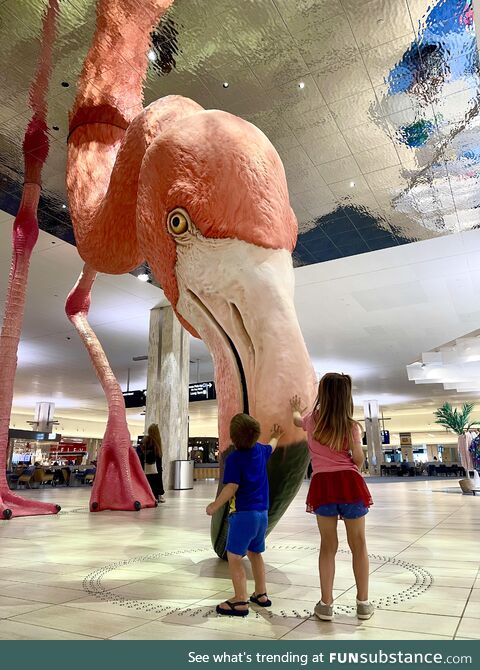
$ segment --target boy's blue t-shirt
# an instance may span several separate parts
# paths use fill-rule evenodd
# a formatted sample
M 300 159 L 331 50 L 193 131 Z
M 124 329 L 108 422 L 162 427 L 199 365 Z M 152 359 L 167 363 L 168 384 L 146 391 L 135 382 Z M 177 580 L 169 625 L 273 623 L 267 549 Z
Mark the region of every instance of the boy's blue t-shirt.
M 252 448 L 244 450 L 236 449 L 226 458 L 223 479 L 223 484 L 236 483 L 239 487 L 231 504 L 231 511 L 263 511 L 269 509 L 269 490 L 266 464 L 272 453 L 272 446 L 256 443 Z

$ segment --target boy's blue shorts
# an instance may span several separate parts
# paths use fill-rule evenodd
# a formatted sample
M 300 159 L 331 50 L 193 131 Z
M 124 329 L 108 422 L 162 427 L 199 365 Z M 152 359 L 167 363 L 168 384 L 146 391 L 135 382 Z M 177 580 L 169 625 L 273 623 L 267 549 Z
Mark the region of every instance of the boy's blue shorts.
M 238 555 L 243 556 L 249 551 L 257 553 L 261 553 L 265 551 L 265 536 L 268 524 L 268 514 L 267 510 L 261 511 L 252 510 L 250 511 L 238 511 L 229 515 L 229 524 L 226 548 L 228 552 Z

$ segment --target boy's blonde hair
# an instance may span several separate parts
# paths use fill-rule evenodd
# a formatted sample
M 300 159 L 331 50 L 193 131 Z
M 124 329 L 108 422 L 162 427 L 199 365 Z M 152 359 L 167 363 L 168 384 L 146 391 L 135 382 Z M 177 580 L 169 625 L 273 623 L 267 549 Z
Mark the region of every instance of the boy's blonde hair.
M 255 419 L 247 414 L 239 413 L 232 418 L 230 424 L 230 436 L 234 446 L 240 450 L 244 450 L 252 448 L 255 444 L 260 436 L 261 428 L 259 422 Z

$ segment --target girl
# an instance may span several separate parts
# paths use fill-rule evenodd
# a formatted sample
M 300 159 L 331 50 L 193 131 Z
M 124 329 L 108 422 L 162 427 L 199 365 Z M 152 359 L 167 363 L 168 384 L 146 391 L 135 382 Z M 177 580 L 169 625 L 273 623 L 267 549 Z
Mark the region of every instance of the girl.
M 142 444 L 140 457 L 146 476 L 156 500 L 161 503 L 165 502 L 162 475 L 162 447 L 159 429 L 157 424 L 151 424 L 148 429 L 147 436 L 143 439 Z
M 358 423 L 353 420 L 352 382 L 350 376 L 336 373 L 327 373 L 319 382 L 318 393 L 313 410 L 302 418 L 302 400 L 296 395 L 290 401 L 295 425 L 306 431 L 313 469 L 313 474 L 307 498 L 307 511 L 315 513 L 321 537 L 319 560 L 321 599 L 315 607 L 315 614 L 320 620 L 333 620 L 333 586 L 335 570 L 335 557 L 338 547 L 337 526 L 338 518 L 344 519 L 348 543 L 353 556 L 353 569 L 357 590 L 357 618 L 369 620 L 375 609 L 368 599 L 369 564 L 365 538 L 365 515 L 373 502 L 369 491 L 359 470 L 363 464 L 362 431 Z

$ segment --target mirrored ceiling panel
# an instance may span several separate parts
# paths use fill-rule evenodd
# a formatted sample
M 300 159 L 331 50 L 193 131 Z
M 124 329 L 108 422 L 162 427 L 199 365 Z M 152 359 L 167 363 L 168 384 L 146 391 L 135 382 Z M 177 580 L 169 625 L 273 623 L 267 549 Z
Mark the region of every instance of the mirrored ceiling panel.
M 152 34 L 144 104 L 168 94 L 188 95 L 207 108 L 221 108 L 250 120 L 268 135 L 284 161 L 292 203 L 299 222 L 299 240 L 294 256 L 296 265 L 306 265 L 478 227 L 480 193 L 479 60 L 471 0 L 200 0 L 177 0 Z M 30 118 L 29 89 L 39 60 L 42 23 L 49 0 L 0 0 L 0 43 L 2 76 L 0 80 L 0 208 L 14 214 L 18 206 L 23 177 L 22 140 Z M 75 93 L 76 82 L 95 26 L 95 0 L 60 0 L 52 70 L 47 99 L 47 122 L 51 148 L 45 168 L 39 217 L 42 228 L 73 244 L 64 183 L 69 112 Z M 117 54 L 129 62 L 130 53 Z

